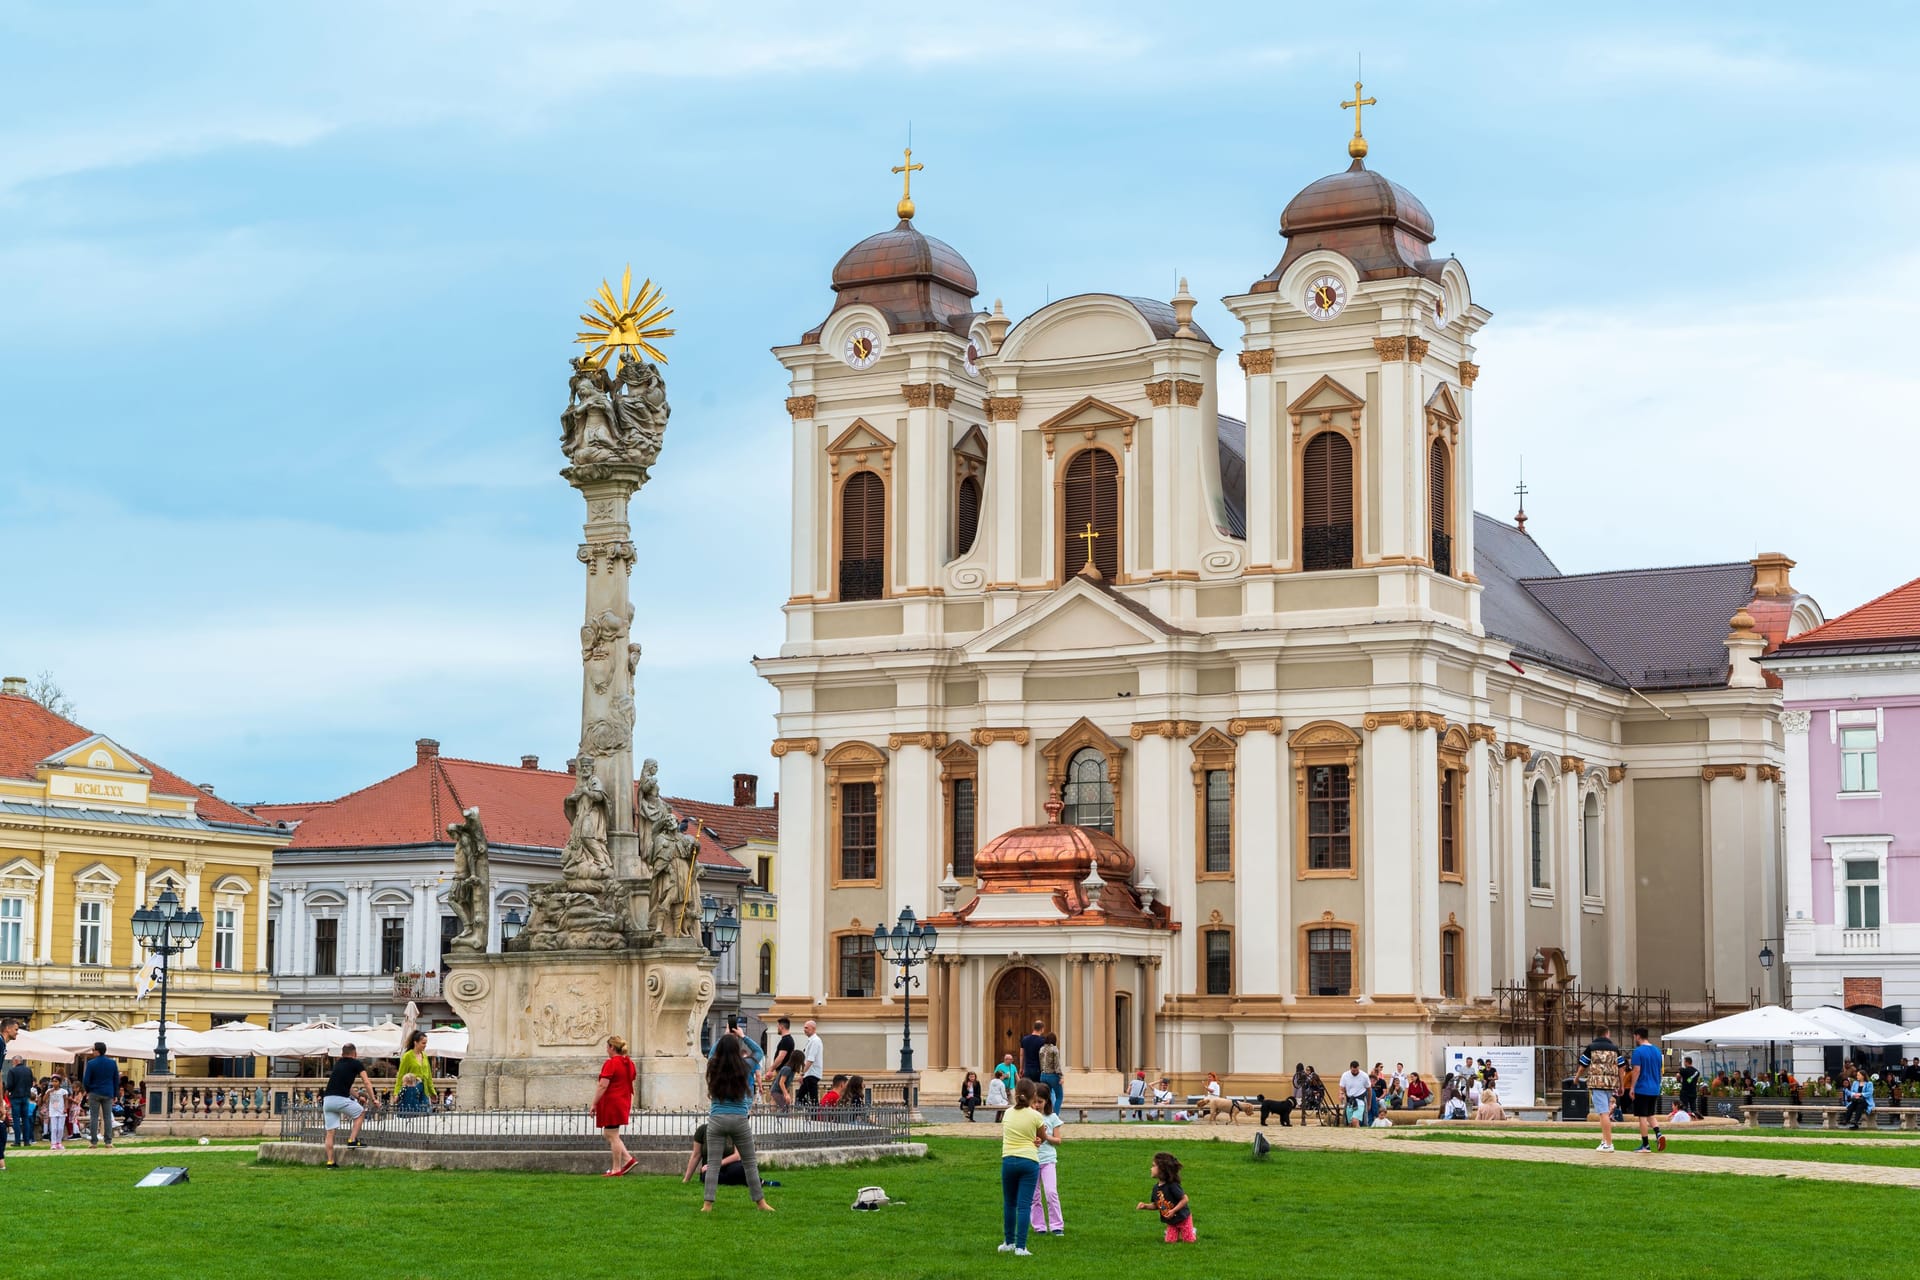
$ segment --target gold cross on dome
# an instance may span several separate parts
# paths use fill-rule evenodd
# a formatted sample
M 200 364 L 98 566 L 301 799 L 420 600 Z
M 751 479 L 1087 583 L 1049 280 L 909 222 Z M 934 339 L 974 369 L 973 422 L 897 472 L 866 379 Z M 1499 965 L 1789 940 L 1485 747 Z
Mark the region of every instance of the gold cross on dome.
M 903 175 L 903 195 L 897 207 L 897 214 L 904 220 L 910 220 L 914 215 L 915 207 L 910 195 L 911 177 L 912 172 L 924 170 L 924 164 L 913 163 L 911 159 L 912 153 L 910 146 L 905 149 L 903 165 L 893 167 L 890 172 Z
M 1364 157 L 1367 152 L 1367 146 L 1362 133 L 1362 109 L 1366 106 L 1377 105 L 1377 99 L 1370 97 L 1362 97 L 1362 82 L 1356 79 L 1354 98 L 1349 101 L 1343 101 L 1340 105 L 1342 109 L 1352 108 L 1355 114 L 1355 132 L 1352 140 L 1349 144 L 1349 155 L 1356 159 Z
M 1082 540 L 1086 545 L 1085 559 L 1090 562 L 1094 560 L 1093 540 L 1101 536 L 1089 522 L 1082 533 L 1073 535 L 1076 539 Z

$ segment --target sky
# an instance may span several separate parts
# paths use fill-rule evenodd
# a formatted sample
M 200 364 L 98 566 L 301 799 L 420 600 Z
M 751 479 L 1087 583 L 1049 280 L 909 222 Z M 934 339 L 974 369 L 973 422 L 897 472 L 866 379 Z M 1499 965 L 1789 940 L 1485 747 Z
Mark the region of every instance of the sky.
M 780 646 L 787 579 L 789 436 L 783 371 L 769 353 L 824 317 L 838 255 L 892 222 L 901 147 L 913 137 L 919 227 L 957 247 L 1012 317 L 1084 290 L 1169 297 L 1183 274 L 1222 353 L 1222 409 L 1244 402 L 1236 325 L 1222 305 L 1277 262 L 1279 211 L 1303 185 L 1345 166 L 1356 56 L 1364 56 L 1370 165 L 1418 194 L 1494 318 L 1479 335 L 1474 486 L 1479 509 L 1506 518 L 1524 457 L 1531 531 L 1564 571 L 1733 560 L 1780 549 L 1830 617 L 1920 573 L 1913 488 L 1920 320 L 1920 106 L 1911 88 L 1920 18 L 1899 5 L 1113 4 L 886 6 L 511 3 L 198 5 L 0 3 L 0 669 L 56 675 L 86 724 L 239 801 L 330 799 L 408 766 L 419 736 L 467 759 L 565 761 L 577 738 L 580 498 L 559 479 L 558 419 L 580 303 L 625 265 L 662 283 L 676 311 L 666 373 L 674 410 L 663 459 L 635 505 L 639 752 L 660 757 L 669 792 L 725 800 L 733 772 L 759 772 L 770 792 L 774 698 L 749 661 Z

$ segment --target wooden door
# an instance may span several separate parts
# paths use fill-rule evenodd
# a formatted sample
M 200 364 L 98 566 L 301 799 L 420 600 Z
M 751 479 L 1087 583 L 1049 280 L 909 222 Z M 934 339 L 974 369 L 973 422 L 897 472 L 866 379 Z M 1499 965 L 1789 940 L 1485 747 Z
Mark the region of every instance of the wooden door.
M 1017 1067 L 1021 1064 L 1020 1041 L 1036 1019 L 1044 1021 L 1050 1029 L 1053 1025 L 1050 984 L 1039 971 L 1025 967 L 1012 969 L 1003 974 L 996 986 L 994 1016 L 995 1041 L 989 1068 L 1011 1052 Z

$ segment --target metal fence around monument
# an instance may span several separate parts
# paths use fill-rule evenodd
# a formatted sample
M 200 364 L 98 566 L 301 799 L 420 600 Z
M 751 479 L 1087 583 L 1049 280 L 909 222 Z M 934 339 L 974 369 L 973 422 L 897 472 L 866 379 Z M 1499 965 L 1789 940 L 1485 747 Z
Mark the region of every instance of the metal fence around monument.
M 367 1114 L 359 1137 L 362 1147 L 445 1151 L 519 1149 L 533 1151 L 561 1151 L 600 1148 L 605 1142 L 593 1115 L 583 1109 L 440 1110 L 405 1114 L 391 1108 Z M 757 1153 L 807 1149 L 903 1145 L 911 1139 L 910 1111 L 896 1106 L 833 1107 L 754 1112 L 751 1119 Z M 705 1110 L 637 1112 L 622 1130 L 622 1139 L 631 1150 L 690 1150 L 695 1130 L 710 1118 Z M 280 1116 L 281 1141 L 320 1143 L 325 1130 L 321 1107 L 301 1104 L 290 1108 Z M 344 1141 L 344 1126 L 335 1141 Z

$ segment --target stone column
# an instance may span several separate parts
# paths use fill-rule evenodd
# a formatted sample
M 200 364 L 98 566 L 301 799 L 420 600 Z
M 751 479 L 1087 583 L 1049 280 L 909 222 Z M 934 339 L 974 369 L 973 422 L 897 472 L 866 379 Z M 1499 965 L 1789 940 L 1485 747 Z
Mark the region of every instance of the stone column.
M 1111 1062 L 1113 1041 L 1112 1020 L 1112 993 L 1113 989 L 1112 958 L 1106 955 L 1095 955 L 1089 958 L 1093 964 L 1092 978 L 1091 1061 L 1091 1069 L 1099 1073 L 1112 1070 Z
M 825 914 L 823 851 L 829 847 L 825 825 L 824 775 L 820 765 L 820 739 L 778 739 L 772 749 L 780 767 L 779 848 L 800 853 L 782 860 L 779 867 L 780 908 L 777 925 L 777 992 L 781 998 L 814 1000 L 826 992 L 826 941 L 814 926 Z
M 818 432 L 814 419 L 817 401 L 813 394 L 795 394 L 786 401 L 792 420 L 792 457 L 794 496 L 791 515 L 791 596 L 796 599 L 810 599 L 818 589 L 817 552 L 819 530 L 815 523 L 823 509 L 831 513 L 830 498 L 822 494 L 818 478 L 819 460 L 823 451 L 816 439 Z M 831 524 L 830 513 L 824 522 Z
M 52 951 L 55 878 L 56 868 L 60 855 L 57 851 L 47 851 L 43 853 L 38 944 L 39 963 L 44 965 L 53 963 Z
M 1556 820 L 1553 837 L 1556 874 L 1557 901 L 1562 921 L 1562 942 L 1570 972 L 1579 975 L 1585 973 L 1582 943 L 1584 930 L 1584 860 L 1580 774 L 1567 768 L 1574 760 L 1562 759 L 1560 777 L 1554 783 L 1553 815 Z
M 280 930 L 277 940 L 280 952 L 275 965 L 276 974 L 293 975 L 305 973 L 303 943 L 305 916 L 304 900 L 307 890 L 305 883 L 292 883 L 283 890 Z
M 187 858 L 184 862 L 186 881 L 186 909 L 198 909 L 201 905 L 201 886 L 206 864 L 203 858 Z M 185 968 L 200 968 L 200 942 L 196 941 L 184 956 Z M 212 920 L 208 917 L 202 939 L 211 939 Z M 210 914 L 203 911 L 203 916 Z
M 1276 563 L 1279 508 L 1277 488 L 1288 482 L 1276 465 L 1276 451 L 1281 437 L 1276 426 L 1275 379 L 1271 376 L 1275 357 L 1271 350 L 1246 350 L 1239 355 L 1239 362 L 1246 375 L 1246 474 L 1248 478 L 1246 500 L 1247 563 L 1251 566 L 1271 566 Z
M 1251 728 L 1237 740 L 1233 794 L 1236 854 L 1234 869 L 1237 918 L 1242 921 L 1290 921 L 1293 872 L 1291 829 L 1287 824 L 1286 809 L 1292 790 L 1290 775 L 1282 774 L 1281 733 L 1267 731 L 1261 726 L 1279 723 L 1277 719 L 1249 721 Z M 1282 995 L 1293 991 L 1291 976 L 1292 930 L 1284 926 L 1275 930 L 1243 931 L 1238 940 L 1241 993 Z
M 139 855 L 135 860 L 134 905 L 136 909 L 147 905 L 146 898 L 146 889 L 151 860 L 149 855 Z
M 438 969 L 437 934 L 433 897 L 434 880 L 415 878 L 411 882 L 412 902 L 409 912 L 410 923 L 406 950 L 409 954 L 407 968 L 423 972 L 429 969 Z
M 1160 1061 L 1157 1042 L 1158 1024 L 1158 975 L 1162 960 L 1155 956 L 1143 960 L 1143 973 L 1141 1011 L 1142 1034 L 1140 1062 L 1136 1064 L 1119 1064 L 1123 1072 L 1136 1065 L 1146 1067 L 1152 1073 Z
M 1495 941 L 1492 891 L 1498 842 L 1493 824 L 1497 812 L 1490 794 L 1491 784 L 1498 782 L 1498 758 L 1470 740 L 1466 760 L 1465 792 L 1467 921 L 1467 970 L 1464 992 L 1471 997 L 1492 996 Z
M 1091 1037 L 1086 1028 L 1080 990 L 1083 968 L 1083 958 L 1077 955 L 1069 955 L 1066 960 L 1062 999 L 1062 1023 L 1067 1042 L 1065 1048 L 1070 1069 L 1083 1072 L 1089 1068 L 1088 1048 Z
M 265 973 L 269 967 L 268 938 L 268 922 L 271 917 L 270 896 L 270 881 L 268 876 L 262 874 L 256 885 L 255 940 L 255 971 Z
M 946 1031 L 947 1066 L 964 1066 L 970 1057 L 965 1044 L 963 1015 L 965 971 L 963 958 L 947 957 L 946 1005 L 942 1012 Z
M 640 651 L 630 641 L 634 608 L 629 597 L 629 579 L 636 554 L 628 518 L 629 500 L 645 480 L 645 468 L 624 464 L 598 463 L 568 467 L 563 473 L 585 498 L 587 517 L 577 557 L 586 567 L 585 620 L 581 628 L 583 673 L 581 755 L 592 759 L 592 770 L 607 794 L 610 830 L 608 843 L 616 879 L 639 880 L 645 876 L 634 826 L 632 740 L 635 717 L 633 677 Z
M 1418 755 L 1417 731 L 1401 723 L 1414 713 L 1386 713 L 1367 716 L 1361 783 L 1365 820 L 1359 855 L 1359 872 L 1366 909 L 1361 940 L 1361 972 L 1356 975 L 1356 994 L 1410 995 L 1415 993 L 1415 959 L 1419 929 L 1414 910 L 1415 894 L 1414 877 L 1399 870 L 1402 857 L 1419 867 L 1424 861 L 1418 854 L 1420 789 L 1415 772 Z

